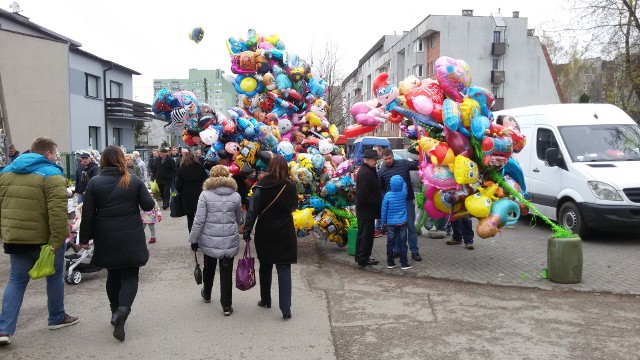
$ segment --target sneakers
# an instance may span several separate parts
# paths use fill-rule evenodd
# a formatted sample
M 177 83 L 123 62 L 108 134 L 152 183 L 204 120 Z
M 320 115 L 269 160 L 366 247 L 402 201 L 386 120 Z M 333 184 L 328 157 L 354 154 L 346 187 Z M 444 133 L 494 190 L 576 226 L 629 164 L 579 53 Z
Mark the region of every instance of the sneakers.
M 382 230 L 376 230 L 378 231 L 374 231 L 374 238 L 378 238 L 382 236 Z
M 11 342 L 10 335 L 2 334 L 0 334 L 0 346 L 8 345 Z
M 154 237 L 150 238 L 149 243 L 156 243 L 156 239 L 157 238 Z
M 412 268 L 412 265 L 408 264 L 404 265 L 402 265 L 401 268 L 403 270 L 408 270 Z
M 209 303 L 211 302 L 211 298 L 209 297 L 208 299 L 205 295 L 204 289 L 205 288 L 201 289 L 201 296 L 204 300 L 205 303 Z
M 387 265 L 387 269 L 393 269 L 397 267 L 397 266 L 394 262 L 393 264 L 389 264 Z
M 223 311 L 224 316 L 230 316 L 233 312 L 233 308 L 231 307 L 225 307 L 224 306 Z
M 418 254 L 420 253 L 413 253 L 411 256 L 411 258 L 415 261 L 422 261 L 422 257 Z
M 462 241 L 461 240 L 457 240 L 451 239 L 452 240 L 447 240 L 446 243 L 448 245 L 458 245 L 462 244 Z
M 474 250 L 474 245 L 472 244 L 465 244 L 465 248 L 469 250 Z
M 63 319 L 57 324 L 53 325 L 49 325 L 49 329 L 52 330 L 58 329 L 77 324 L 79 322 L 79 318 L 70 316 L 69 315 L 65 313 Z

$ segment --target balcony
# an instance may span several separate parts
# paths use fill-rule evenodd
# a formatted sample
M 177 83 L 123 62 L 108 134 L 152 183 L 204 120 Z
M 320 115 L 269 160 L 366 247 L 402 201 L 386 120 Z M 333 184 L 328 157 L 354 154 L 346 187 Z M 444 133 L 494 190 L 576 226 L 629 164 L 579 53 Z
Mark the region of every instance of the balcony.
M 493 42 L 495 43 L 492 43 L 492 55 L 495 55 L 500 56 L 505 55 L 506 51 L 506 44 L 503 42 L 497 43 Z
M 117 119 L 122 120 L 140 121 L 149 122 L 155 119 L 166 121 L 165 117 L 158 116 L 153 113 L 151 105 L 130 100 L 121 98 L 106 98 L 106 115 L 108 119 L 113 120 Z
M 491 82 L 494 84 L 499 84 L 504 83 L 505 79 L 505 73 L 504 71 L 492 70 L 491 73 Z

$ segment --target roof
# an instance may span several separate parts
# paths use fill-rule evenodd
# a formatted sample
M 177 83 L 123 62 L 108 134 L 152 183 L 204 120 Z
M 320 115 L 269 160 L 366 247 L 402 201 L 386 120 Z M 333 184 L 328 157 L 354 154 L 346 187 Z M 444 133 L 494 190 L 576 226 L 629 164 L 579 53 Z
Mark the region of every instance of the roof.
M 101 61 L 107 63 L 111 63 L 114 69 L 115 68 L 120 69 L 127 72 L 131 73 L 135 75 L 140 75 L 142 74 L 134 70 L 121 65 L 109 60 L 105 59 L 104 59 L 93 54 L 85 51 L 78 48 L 71 48 L 71 51 L 90 57 L 96 60 Z
M 30 21 L 27 17 L 0 9 L 0 17 L 6 18 L 11 20 L 22 25 L 42 34 L 53 38 L 57 40 L 60 40 L 70 44 L 73 47 L 80 47 L 83 45 L 76 41 L 59 34 L 53 31 L 36 24 Z

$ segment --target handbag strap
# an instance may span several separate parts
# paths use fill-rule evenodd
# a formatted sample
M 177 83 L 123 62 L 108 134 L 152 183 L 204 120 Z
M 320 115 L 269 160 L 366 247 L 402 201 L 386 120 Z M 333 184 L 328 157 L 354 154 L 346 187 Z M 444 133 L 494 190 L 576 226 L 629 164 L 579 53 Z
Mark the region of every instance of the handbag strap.
M 279 197 L 281 195 L 285 188 L 287 184 L 285 183 L 281 190 L 280 191 L 277 195 L 272 201 L 260 214 L 261 215 L 263 215 L 273 204 Z
M 194 251 L 194 258 L 195 256 L 196 265 L 200 266 L 199 265 L 197 257 L 197 253 L 198 252 Z
M 251 257 L 250 242 L 251 241 L 245 240 L 245 251 L 244 249 L 243 259 L 245 258 L 249 258 Z

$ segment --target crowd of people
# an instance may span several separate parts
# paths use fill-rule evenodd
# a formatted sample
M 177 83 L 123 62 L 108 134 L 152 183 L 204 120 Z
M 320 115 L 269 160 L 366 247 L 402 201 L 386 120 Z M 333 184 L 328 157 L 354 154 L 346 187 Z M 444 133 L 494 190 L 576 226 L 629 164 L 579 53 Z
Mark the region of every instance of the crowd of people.
M 175 148 L 153 150 L 146 164 L 137 151 L 127 155 L 120 147 L 110 145 L 102 152 L 97 164 L 89 153 L 80 153 L 75 180 L 75 192 L 78 202 L 78 219 L 72 227 L 79 231 L 79 247 L 71 247 L 76 251 L 93 247 L 92 265 L 107 269 L 106 291 L 109 302 L 114 339 L 125 341 L 125 326 L 137 294 L 140 269 L 149 259 L 145 230 L 148 224 L 151 236 L 148 243 L 156 242 L 155 224 L 161 221 L 162 214 L 149 188 L 154 180 L 160 189 L 162 209 L 167 210 L 172 190 L 179 194 L 186 217 L 191 250 L 204 252 L 203 284 L 201 295 L 205 302 L 210 303 L 215 271 L 219 263 L 221 290 L 220 302 L 225 316 L 232 315 L 232 275 L 235 257 L 239 251 L 241 235 L 249 247 L 252 233 L 259 263 L 260 298 L 257 305 L 263 308 L 271 308 L 272 271 L 275 264 L 279 282 L 279 306 L 285 320 L 291 319 L 291 264 L 297 263 L 297 238 L 291 213 L 296 207 L 298 198 L 295 185 L 289 178 L 288 165 L 284 157 L 277 155 L 272 158 L 266 171 L 258 178 L 247 179 L 231 175 L 228 168 L 219 164 L 206 171 L 201 153 Z M 63 272 L 66 239 L 70 239 L 67 217 L 67 184 L 58 161 L 57 144 L 51 139 L 42 137 L 35 139 L 29 152 L 16 157 L 0 174 L 0 229 L 5 251 L 10 257 L 10 274 L 3 298 L 0 316 L 0 345 L 8 345 L 15 331 L 23 296 L 30 278 L 28 273 L 40 256 L 41 246 L 47 246 L 55 255 L 55 273 L 46 278 L 50 329 L 58 329 L 78 323 L 79 319 L 67 314 L 64 307 L 64 291 Z M 250 202 L 247 195 L 251 185 L 255 185 Z M 26 203 L 15 199 L 30 199 Z

